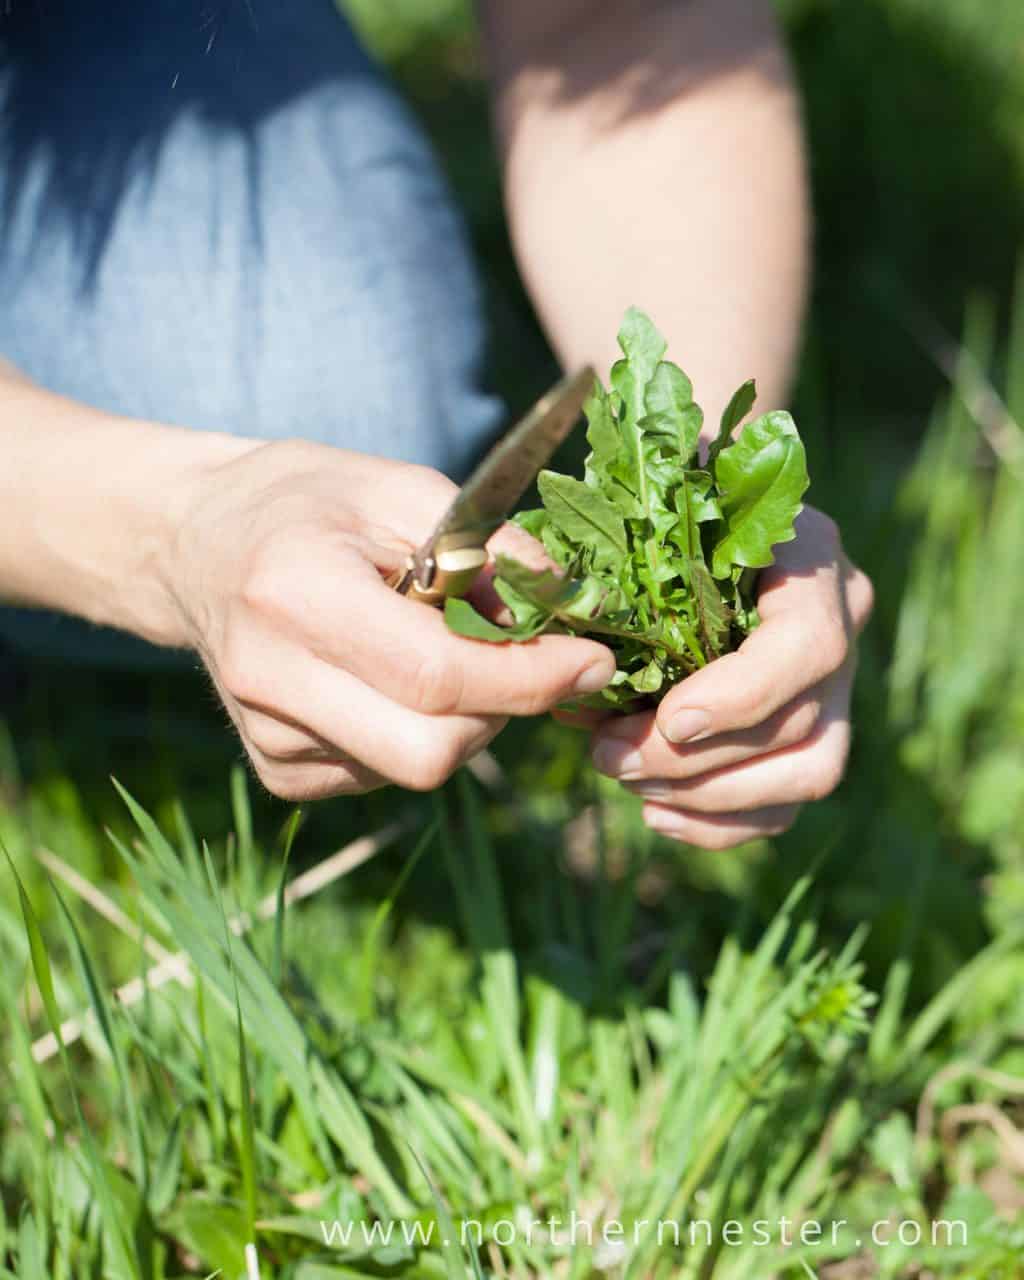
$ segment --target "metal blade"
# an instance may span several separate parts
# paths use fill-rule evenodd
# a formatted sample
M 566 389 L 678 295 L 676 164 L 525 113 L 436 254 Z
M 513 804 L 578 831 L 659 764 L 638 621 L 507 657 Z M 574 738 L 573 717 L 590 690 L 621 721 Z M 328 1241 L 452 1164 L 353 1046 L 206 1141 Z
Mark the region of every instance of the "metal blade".
M 413 556 L 414 576 L 423 588 L 429 586 L 437 554 L 442 550 L 460 547 L 482 547 L 489 537 L 504 521 L 519 499 L 575 425 L 594 386 L 596 377 L 594 370 L 589 366 L 564 379 L 543 397 L 526 415 L 499 440 L 474 471 L 429 539 Z

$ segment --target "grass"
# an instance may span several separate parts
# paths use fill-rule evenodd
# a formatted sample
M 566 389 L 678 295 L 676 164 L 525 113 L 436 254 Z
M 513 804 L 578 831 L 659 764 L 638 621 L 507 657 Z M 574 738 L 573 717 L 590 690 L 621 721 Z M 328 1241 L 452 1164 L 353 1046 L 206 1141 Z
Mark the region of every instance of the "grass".
M 34 815 L 54 791 L 17 778 L 9 748 L 3 830 L 14 854 L 0 924 L 7 973 L 26 975 L 5 988 L 10 1094 L 0 1166 L 4 1191 L 0 1252 L 9 1275 L 298 1277 L 451 1275 L 679 1277 L 834 1276 L 854 1258 L 889 1276 L 1016 1277 L 1023 1241 L 1015 1119 L 1023 1094 L 1024 860 L 1012 781 L 1020 740 L 1020 662 L 1008 639 L 1024 590 L 1013 565 L 1024 500 L 1015 418 L 1024 377 L 1019 325 L 1008 364 L 996 351 L 990 311 L 977 308 L 959 357 L 960 379 L 941 404 L 890 518 L 912 539 L 904 588 L 889 619 L 885 678 L 861 690 L 865 742 L 845 799 L 784 841 L 727 859 L 680 855 L 637 830 L 635 808 L 581 767 L 577 737 L 538 729 L 527 765 L 492 768 L 486 788 L 466 774 L 432 800 L 419 797 L 378 837 L 308 866 L 318 828 L 290 819 L 269 847 L 241 771 L 230 777 L 230 832 L 210 848 L 196 838 L 180 805 L 159 825 L 124 791 L 125 821 L 103 838 L 66 787 L 62 806 L 45 803 L 48 842 L 71 852 L 111 842 L 123 871 L 82 881 L 61 857 L 39 854 Z M 856 849 L 872 876 L 879 854 L 906 877 L 898 894 L 866 888 Z M 823 1222 L 825 1238 L 781 1244 L 781 1220 Z M 871 1244 L 872 1223 L 901 1221 L 913 1244 Z M 768 1244 L 726 1239 L 726 1223 L 767 1223 Z M 939 907 L 976 926 L 937 940 L 930 925 Z M 994 420 L 988 370 L 1002 365 L 1007 414 Z M 929 1241 L 935 1220 L 962 1225 L 967 1239 Z M 815 830 L 839 813 L 848 824 L 823 842 Z
M 131 871 L 148 936 L 189 955 L 189 982 L 156 984 L 133 1006 L 108 1000 L 99 962 L 76 925 L 77 905 L 64 913 L 78 972 L 71 1003 L 86 1011 L 83 1037 L 39 1065 L 19 1037 L 4 1178 L 29 1192 L 3 1245 L 14 1274 L 29 1274 L 33 1257 L 44 1256 L 47 1275 L 245 1275 L 245 1245 L 254 1244 L 263 1276 L 459 1275 L 445 1221 L 497 1224 L 581 1216 L 598 1236 L 571 1249 L 546 1228 L 499 1251 L 489 1239 L 473 1257 L 488 1274 L 713 1275 L 797 1274 L 798 1264 L 836 1256 L 837 1249 L 726 1248 L 719 1237 L 724 1222 L 838 1217 L 853 1184 L 862 1217 L 892 1213 L 927 1222 L 923 1180 L 935 1174 L 933 1158 L 918 1160 L 902 1109 L 928 1081 L 966 990 L 992 977 L 1021 939 L 1006 933 L 912 1018 L 903 1019 L 900 987 L 891 985 L 873 1022 L 857 956 L 863 933 L 831 955 L 804 907 L 810 881 L 799 881 L 768 929 L 750 949 L 728 936 L 704 985 L 683 965 L 657 981 L 623 981 L 614 1012 L 601 1007 L 593 957 L 562 938 L 557 964 L 531 973 L 505 937 L 499 872 L 474 783 L 464 780 L 408 858 L 436 855 L 440 837 L 492 890 L 461 902 L 463 947 L 448 930 L 408 925 L 398 946 L 379 945 L 407 871 L 375 912 L 344 910 L 318 896 L 259 925 L 258 899 L 246 900 L 243 886 L 261 879 L 238 866 L 222 890 L 186 836 L 176 849 L 128 796 L 138 836 L 118 849 Z M 26 949 L 51 1032 L 61 1026 L 48 946 L 28 895 L 19 888 Z M 434 1249 L 359 1243 L 373 1222 L 435 1232 Z M 1008 1268 L 1017 1246 L 1011 1230 L 974 1206 L 986 1249 Z M 356 1245 L 326 1247 L 323 1232 L 333 1223 L 355 1224 Z M 642 1222 L 682 1223 L 683 1246 L 643 1231 Z M 904 1183 L 889 1181 L 897 1158 L 916 1172 Z M 637 1247 L 616 1248 L 615 1223 Z M 688 1244 L 687 1222 L 709 1222 Z M 958 1260 L 974 1266 L 976 1237 Z M 837 1251 L 854 1251 L 852 1230 Z
M 13 868 L 0 868 L 1 1041 L 0 1276 L 326 1279 L 345 1276 L 683 1277 L 687 1280 L 860 1275 L 1016 1280 L 1024 1250 L 1020 1132 L 1024 1074 L 1024 668 L 1015 634 L 1024 606 L 1019 554 L 1024 528 L 1024 289 L 1010 288 L 1021 229 L 1024 16 L 1014 3 L 790 0 L 782 6 L 808 100 L 819 218 L 819 280 L 796 408 L 808 424 L 816 501 L 836 513 L 879 590 L 877 617 L 863 643 L 851 774 L 839 795 L 810 809 L 790 835 L 725 857 L 681 851 L 643 831 L 633 802 L 587 770 L 583 739 L 546 722 L 511 726 L 483 783 L 462 775 L 438 797 L 382 795 L 318 805 L 297 818 L 248 786 L 205 684 L 190 672 L 157 679 L 32 667 L 0 726 L 0 836 Z M 452 0 L 395 0 L 354 6 L 428 118 L 468 212 L 489 285 L 501 386 L 520 403 L 549 371 L 508 255 L 465 6 Z M 837 1241 L 754 1245 L 750 1223 L 847 1219 Z M 872 1223 L 918 1223 L 920 1242 L 873 1244 Z M 938 1218 L 966 1223 L 967 1243 L 927 1240 Z M 569 1248 L 564 1231 L 572 1209 L 595 1230 Z M 680 1219 L 682 1239 L 641 1230 L 638 1221 Z M 523 1220 L 553 1216 L 563 1225 L 524 1237 Z M 484 1241 L 455 1242 L 468 1219 L 480 1222 Z M 748 1224 L 743 1243 L 724 1242 L 727 1221 Z M 519 1224 L 515 1242 L 495 1243 L 499 1223 Z M 351 1223 L 348 1245 L 322 1231 Z M 960 307 L 977 288 L 959 343 Z

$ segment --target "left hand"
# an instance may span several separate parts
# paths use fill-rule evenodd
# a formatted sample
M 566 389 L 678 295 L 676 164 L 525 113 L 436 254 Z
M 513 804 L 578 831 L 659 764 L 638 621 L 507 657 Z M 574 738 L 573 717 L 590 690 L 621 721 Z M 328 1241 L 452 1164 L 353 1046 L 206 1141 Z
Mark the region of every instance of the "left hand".
M 761 572 L 758 601 L 761 624 L 733 654 L 727 654 L 684 680 L 666 696 L 656 711 L 606 719 L 594 731 L 593 756 L 596 767 L 645 798 L 644 819 L 649 827 L 671 838 L 706 849 L 722 850 L 758 837 L 778 834 L 792 825 L 802 803 L 823 798 L 837 786 L 844 772 L 850 741 L 849 702 L 856 662 L 855 641 L 871 613 L 873 592 L 869 580 L 844 555 L 836 525 L 821 512 L 807 507 L 797 521 L 797 539 L 776 549 L 776 564 Z

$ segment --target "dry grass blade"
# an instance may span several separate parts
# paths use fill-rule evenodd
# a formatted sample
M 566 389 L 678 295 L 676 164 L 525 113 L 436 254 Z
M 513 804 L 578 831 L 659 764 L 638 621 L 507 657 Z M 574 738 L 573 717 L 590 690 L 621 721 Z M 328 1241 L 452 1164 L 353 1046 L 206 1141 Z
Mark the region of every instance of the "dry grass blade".
M 932 314 L 919 305 L 914 305 L 908 320 L 910 332 L 921 348 L 954 387 L 958 388 L 970 413 L 995 456 L 1008 465 L 1024 461 L 1024 428 L 1018 423 L 980 364 L 970 351 L 946 332 Z
M 360 837 L 296 878 L 285 891 L 284 902 L 289 905 L 312 896 L 368 861 L 407 829 L 408 822 L 395 822 L 375 833 Z M 167 955 L 143 974 L 114 989 L 114 999 L 125 1008 L 140 1003 L 147 990 L 156 990 L 172 982 L 188 983 L 192 981 L 189 957 L 184 951 Z M 32 1042 L 32 1056 L 37 1063 L 44 1063 L 60 1052 L 56 1035 L 49 1033 Z M 60 1026 L 65 1046 L 79 1040 L 92 1018 L 91 1013 L 66 1019 Z M 273 918 L 277 905 L 277 892 L 266 896 L 258 905 L 255 919 L 266 920 Z M 253 919 L 248 912 L 229 919 L 229 927 L 237 937 L 252 927 Z
M 917 1109 L 916 1122 L 916 1141 L 920 1150 L 926 1144 L 934 1129 L 936 1096 L 946 1085 L 968 1076 L 1012 1096 L 1024 1096 L 1024 1079 L 974 1063 L 963 1061 L 955 1061 L 948 1064 L 934 1074 L 924 1089 Z
M 39 847 L 33 852 L 36 859 L 48 870 L 71 889 L 99 915 L 134 940 L 138 938 L 138 925 L 105 893 L 56 854 L 44 847 Z M 155 939 L 147 935 L 142 938 L 142 946 L 154 961 L 160 962 L 169 958 L 171 953 Z
M 529 1165 L 525 1155 L 506 1132 L 486 1111 L 472 1099 L 460 1094 L 453 1094 L 451 1100 L 454 1104 L 501 1153 L 518 1173 L 525 1178 L 529 1173 Z
M 998 1139 L 1006 1162 L 1019 1173 L 1024 1173 L 1024 1135 L 997 1106 L 991 1103 L 977 1103 L 953 1107 L 943 1115 L 940 1130 L 943 1142 L 949 1149 L 954 1146 L 960 1128 L 969 1125 L 981 1124 L 990 1127 Z

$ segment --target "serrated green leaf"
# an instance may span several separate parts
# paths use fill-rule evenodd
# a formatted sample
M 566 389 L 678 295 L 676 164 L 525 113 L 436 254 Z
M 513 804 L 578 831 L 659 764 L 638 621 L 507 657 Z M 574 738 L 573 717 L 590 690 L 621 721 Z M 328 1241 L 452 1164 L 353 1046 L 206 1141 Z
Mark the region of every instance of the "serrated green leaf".
M 714 580 L 703 559 L 690 559 L 688 566 L 689 585 L 694 600 L 698 629 L 708 660 L 724 652 L 728 640 L 731 615 Z
M 709 472 L 702 470 L 690 470 L 685 473 L 684 479 L 689 488 L 691 514 L 696 524 L 702 523 L 722 518 L 722 510 L 714 486 L 714 480 Z
M 625 357 L 636 373 L 638 382 L 644 387 L 650 382 L 659 363 L 665 354 L 667 347 L 665 340 L 648 316 L 635 306 L 626 311 L 618 336 L 618 343 Z
M 522 597 L 537 607 L 553 612 L 565 608 L 580 590 L 578 581 L 555 573 L 549 569 L 534 569 L 504 555 L 496 557 L 496 568 L 498 577 Z
M 576 556 L 572 546 L 556 527 L 548 520 L 544 526 L 541 536 L 542 545 L 551 559 L 563 569 L 568 570 Z
M 613 504 L 597 490 L 574 478 L 545 470 L 538 478 L 538 487 L 550 518 L 571 542 L 584 544 L 592 551 L 596 567 L 612 566 L 629 551 L 622 516 Z
M 539 539 L 541 538 L 545 528 L 549 523 L 549 518 L 546 511 L 542 508 L 536 508 L 515 513 L 511 521 L 533 537 Z
M 772 547 L 795 538 L 793 523 L 802 508 L 802 498 L 809 484 L 804 449 L 789 413 L 777 412 L 768 414 L 748 425 L 738 440 L 718 455 L 716 472 L 725 529 L 713 552 L 712 572 L 716 578 L 728 578 L 734 565 L 757 569 L 773 563 Z
M 446 623 L 453 632 L 467 638 L 494 643 L 518 643 L 525 642 L 535 637 L 543 627 L 543 618 L 534 626 L 525 628 L 515 625 L 504 627 L 490 621 L 477 612 L 469 601 L 459 598 L 448 598 L 445 603 L 444 614 Z
M 693 402 L 692 384 L 683 371 L 671 362 L 661 361 L 646 389 L 645 402 L 647 418 L 667 425 L 677 444 L 682 466 L 688 466 L 694 454 L 703 422 L 703 412 Z
M 756 385 L 755 380 L 749 380 L 738 388 L 730 400 L 722 416 L 718 435 L 710 447 L 707 465 L 713 469 L 720 453 L 731 441 L 733 432 L 749 414 L 757 398 Z
M 613 478 L 605 476 L 601 487 L 604 494 L 615 506 L 624 519 L 643 519 L 643 510 L 634 493 Z
M 587 438 L 592 450 L 592 464 L 600 468 L 614 458 L 622 446 L 622 440 L 609 398 L 599 380 L 595 380 L 595 385 L 590 397 L 584 406 L 584 413 L 588 423 Z
M 656 660 L 652 660 L 640 670 L 631 675 L 628 679 L 629 686 L 640 693 L 651 694 L 659 691 L 664 681 L 664 672 Z
M 670 361 L 662 360 L 657 366 L 647 387 L 645 401 L 647 412 L 651 414 L 664 413 L 671 415 L 682 412 L 693 403 L 693 390 L 691 381 L 677 365 Z
M 621 397 L 622 407 L 620 426 L 625 443 L 624 458 L 616 460 L 620 467 L 619 478 L 638 495 L 642 509 L 647 510 L 648 479 L 642 448 L 642 434 L 639 424 L 647 412 L 645 400 L 647 388 L 666 349 L 665 341 L 646 315 L 633 306 L 626 314 L 617 337 L 625 358 L 614 365 L 609 376 L 613 389 Z
M 582 481 L 545 471 L 538 481 L 545 509 L 519 515 L 516 522 L 540 539 L 559 572 L 536 570 L 499 556 L 494 577 L 494 589 L 510 608 L 521 633 L 533 634 L 543 626 L 601 640 L 616 653 L 617 675 L 605 690 L 575 703 L 629 712 L 640 702 L 662 697 L 667 688 L 719 655 L 756 626 L 756 569 L 771 561 L 771 546 L 789 539 L 807 480 L 802 448 L 788 417 L 771 415 L 748 428 L 740 442 L 731 443 L 731 432 L 745 419 L 755 399 L 754 383 L 745 383 L 729 402 L 707 468 L 694 465 L 703 416 L 685 372 L 664 358 L 665 341 L 648 318 L 634 307 L 626 314 L 618 339 L 624 356 L 612 367 L 608 392 L 597 381 L 587 407 L 590 448 Z M 496 642 L 516 638 L 461 605 L 448 605 L 454 629 Z

